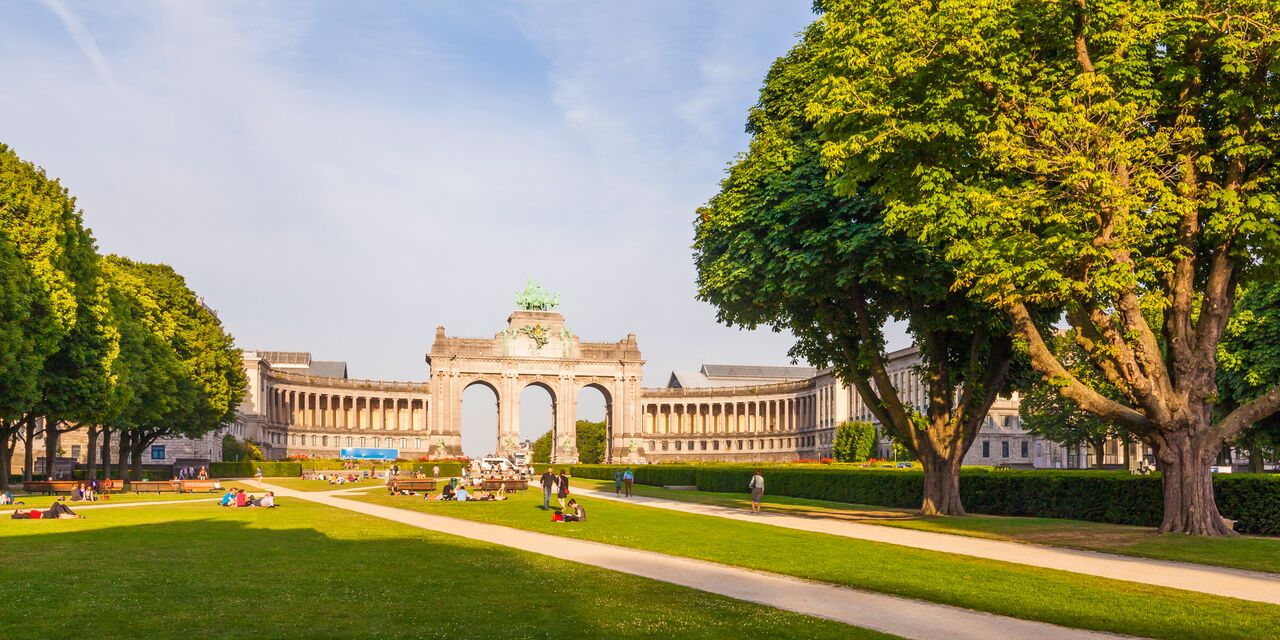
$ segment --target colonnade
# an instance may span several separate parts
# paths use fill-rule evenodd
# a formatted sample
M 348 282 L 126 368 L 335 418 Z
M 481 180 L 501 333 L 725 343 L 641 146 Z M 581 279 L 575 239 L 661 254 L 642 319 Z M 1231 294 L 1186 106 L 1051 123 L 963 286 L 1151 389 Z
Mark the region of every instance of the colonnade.
M 646 401 L 644 408 L 643 431 L 644 435 L 760 434 L 789 433 L 807 430 L 817 423 L 819 404 L 812 393 L 793 397 L 766 399 L 715 399 L 704 401 L 662 401 L 658 400 Z
M 353 394 L 303 390 L 284 387 L 268 388 L 267 416 L 270 424 L 286 427 L 326 430 L 428 431 L 430 402 L 424 397 Z

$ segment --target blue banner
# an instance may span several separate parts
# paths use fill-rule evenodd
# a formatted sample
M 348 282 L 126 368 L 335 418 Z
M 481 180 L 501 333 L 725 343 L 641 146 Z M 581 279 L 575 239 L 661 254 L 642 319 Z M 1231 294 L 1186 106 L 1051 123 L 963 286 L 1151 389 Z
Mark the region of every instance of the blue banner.
M 398 450 L 385 448 L 342 448 L 340 451 L 340 458 L 345 459 L 394 460 L 398 458 Z

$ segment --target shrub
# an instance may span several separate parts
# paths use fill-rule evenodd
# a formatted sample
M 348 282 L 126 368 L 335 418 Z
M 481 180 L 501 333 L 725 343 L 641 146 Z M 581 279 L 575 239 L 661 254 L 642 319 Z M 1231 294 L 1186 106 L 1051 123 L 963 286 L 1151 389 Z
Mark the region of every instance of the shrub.
M 860 462 L 868 460 L 874 449 L 876 441 L 876 432 L 874 427 L 871 423 L 858 421 L 846 421 L 838 426 L 833 445 L 833 457 L 842 462 Z
M 209 467 L 210 476 L 216 478 L 243 477 L 251 477 L 255 475 L 257 468 L 261 468 L 265 477 L 299 477 L 302 472 L 302 465 L 297 462 L 278 462 L 256 461 L 227 462 L 210 462 Z
M 1124 472 L 1053 470 L 1020 471 L 967 468 L 961 471 L 961 495 L 967 511 L 993 515 L 1059 518 L 1158 527 L 1162 514 L 1162 490 L 1160 476 L 1137 476 Z M 877 470 L 838 465 L 658 464 L 632 467 L 637 483 L 649 485 L 696 485 L 700 491 L 745 492 L 754 468 L 763 469 L 768 494 L 897 508 L 918 508 L 922 500 L 923 473 L 919 470 Z M 1214 477 L 1215 494 L 1221 514 L 1236 521 L 1236 530 L 1245 533 L 1280 536 L 1280 475 L 1234 474 Z M 618 465 L 574 465 L 570 467 L 573 476 L 611 480 Z

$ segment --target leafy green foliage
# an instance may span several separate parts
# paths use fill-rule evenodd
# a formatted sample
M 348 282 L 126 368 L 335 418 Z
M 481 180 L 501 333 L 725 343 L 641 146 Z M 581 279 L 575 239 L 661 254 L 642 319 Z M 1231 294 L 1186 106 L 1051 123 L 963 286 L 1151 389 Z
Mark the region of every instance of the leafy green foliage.
M 4 234 L 0 232 L 0 380 L 5 381 L 0 387 L 0 419 L 11 421 L 19 418 L 38 402 L 38 384 L 43 358 L 33 337 L 40 330 L 33 324 L 39 315 L 34 306 L 37 286 L 29 264 Z
M 230 434 L 224 434 L 222 441 L 222 461 L 232 462 L 237 461 L 258 461 L 265 459 L 259 447 L 253 442 L 248 440 L 240 441 Z M 335 468 L 340 468 L 341 464 L 335 463 Z
M 247 461 L 212 461 L 208 466 L 209 475 L 214 478 L 249 478 L 255 476 L 258 468 L 262 469 L 264 477 L 299 477 L 302 473 L 302 466 L 296 462 Z
M 1280 382 L 1280 284 L 1266 283 L 1246 290 L 1241 294 L 1222 341 L 1218 346 L 1218 361 L 1217 384 L 1220 400 L 1217 408 L 1220 414 L 1224 414 L 1261 396 Z M 1255 471 L 1261 471 L 1258 465 L 1264 459 L 1277 459 L 1280 455 L 1280 416 L 1272 415 L 1257 422 L 1242 431 L 1236 443 L 1248 450 Z
M 1031 384 L 1023 394 L 1019 409 L 1023 425 L 1028 432 L 1066 446 L 1088 445 L 1093 448 L 1101 464 L 1104 443 L 1111 438 L 1129 438 L 1128 432 L 1114 422 L 1080 408 L 1076 402 L 1062 395 L 1058 386 L 1045 379 L 1040 379 Z M 1053 351 L 1073 375 L 1109 397 L 1116 397 L 1117 393 L 1107 382 L 1073 338 L 1074 329 L 1052 338 Z
M 551 455 L 552 445 L 553 431 L 549 430 L 534 441 L 531 448 L 531 462 L 538 463 L 549 463 Z
M 606 440 L 606 424 L 604 420 L 596 422 L 584 420 L 576 420 L 576 443 L 580 462 L 588 464 L 596 464 L 604 461 L 608 444 Z
M 834 459 L 841 462 L 863 462 L 870 458 L 876 443 L 876 431 L 872 423 L 857 421 L 847 421 L 840 424 L 837 428 L 832 450 Z

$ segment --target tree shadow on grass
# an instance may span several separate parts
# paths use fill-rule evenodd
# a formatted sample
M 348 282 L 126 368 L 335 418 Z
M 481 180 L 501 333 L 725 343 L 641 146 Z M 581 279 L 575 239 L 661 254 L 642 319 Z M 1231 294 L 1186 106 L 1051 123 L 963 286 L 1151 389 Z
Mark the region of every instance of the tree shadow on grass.
M 0 610 L 0 637 L 190 638 L 293 637 L 316 638 L 388 637 L 439 638 L 645 638 L 660 634 L 691 638 L 847 636 L 860 630 L 653 581 L 422 530 L 328 508 L 292 502 L 282 509 L 227 512 L 185 507 L 175 511 L 147 508 L 148 514 L 98 513 L 86 520 L 0 522 L 0 547 L 9 547 L 0 568 L 7 606 Z

